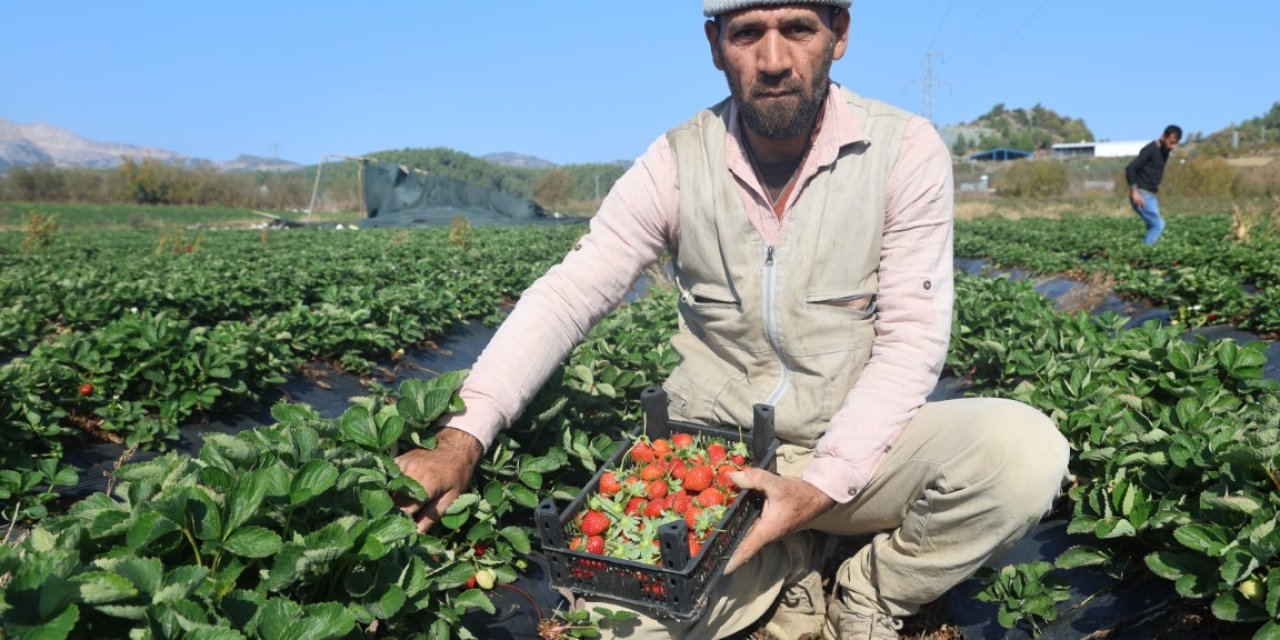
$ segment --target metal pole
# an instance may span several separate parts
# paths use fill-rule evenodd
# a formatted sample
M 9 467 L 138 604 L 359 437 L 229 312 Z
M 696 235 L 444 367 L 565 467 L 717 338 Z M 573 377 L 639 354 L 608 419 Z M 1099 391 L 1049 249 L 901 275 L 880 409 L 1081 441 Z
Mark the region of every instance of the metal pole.
M 309 206 L 307 210 L 307 224 L 311 224 L 311 218 L 316 202 L 321 171 L 326 156 L 322 156 L 317 166 L 317 171 L 313 187 L 313 191 Z

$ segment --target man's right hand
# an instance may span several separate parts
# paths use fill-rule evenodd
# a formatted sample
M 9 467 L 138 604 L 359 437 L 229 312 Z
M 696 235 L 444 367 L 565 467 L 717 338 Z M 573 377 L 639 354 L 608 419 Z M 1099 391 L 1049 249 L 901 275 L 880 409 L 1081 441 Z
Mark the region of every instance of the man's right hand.
M 1130 195 L 1132 203 L 1138 208 L 1141 209 L 1145 207 L 1145 200 L 1137 189 L 1131 191 Z
M 437 522 L 452 502 L 467 489 L 473 471 L 484 451 L 484 447 L 476 438 L 465 432 L 447 427 L 437 432 L 437 443 L 434 449 L 416 449 L 397 456 L 396 461 L 403 473 L 421 484 L 426 493 L 426 498 L 420 502 L 410 499 L 398 499 L 397 504 L 406 513 L 415 517 L 418 533 L 424 533 Z

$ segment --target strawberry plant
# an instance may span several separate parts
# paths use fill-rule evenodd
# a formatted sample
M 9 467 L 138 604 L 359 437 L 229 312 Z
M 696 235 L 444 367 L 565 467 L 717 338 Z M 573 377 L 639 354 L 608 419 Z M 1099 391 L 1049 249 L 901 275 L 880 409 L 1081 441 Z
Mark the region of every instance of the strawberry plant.
M 483 591 L 514 579 L 513 555 L 530 551 L 527 532 L 492 517 L 503 506 L 469 493 L 448 510 L 441 533 L 418 535 L 412 520 L 393 506 L 395 493 L 423 497 L 421 487 L 400 473 L 392 458 L 400 443 L 415 439 L 430 447 L 434 439 L 423 429 L 444 411 L 461 409 L 456 392 L 463 375 L 451 374 L 430 381 L 405 383 L 396 405 L 366 399 L 335 420 L 323 420 L 305 406 L 281 404 L 272 409 L 278 424 L 235 436 L 210 434 L 198 458 L 172 454 L 120 468 L 115 495 L 93 494 L 64 515 L 45 519 L 18 547 L 0 547 L 0 573 L 10 576 L 0 593 L 0 615 L 11 637 L 179 637 L 246 638 L 386 636 L 412 638 L 472 637 L 459 624 L 461 614 L 472 608 L 493 610 Z

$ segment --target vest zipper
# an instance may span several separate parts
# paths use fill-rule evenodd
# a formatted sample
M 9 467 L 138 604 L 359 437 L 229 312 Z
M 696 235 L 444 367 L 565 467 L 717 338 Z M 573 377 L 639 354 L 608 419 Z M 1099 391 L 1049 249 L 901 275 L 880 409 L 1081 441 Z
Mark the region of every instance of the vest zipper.
M 775 257 L 776 247 L 768 244 L 765 255 L 762 300 L 764 327 L 766 338 L 778 357 L 780 369 L 780 379 L 778 384 L 765 401 L 767 405 L 776 406 L 787 389 L 789 383 L 790 371 L 778 339 L 777 330 L 775 304 L 776 274 Z

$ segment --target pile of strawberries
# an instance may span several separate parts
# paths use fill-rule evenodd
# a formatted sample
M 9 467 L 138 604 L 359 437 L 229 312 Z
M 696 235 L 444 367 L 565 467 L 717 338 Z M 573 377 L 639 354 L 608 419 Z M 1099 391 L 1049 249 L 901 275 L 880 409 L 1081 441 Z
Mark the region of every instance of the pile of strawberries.
M 682 517 L 689 528 L 688 541 L 691 558 L 696 556 L 739 491 L 728 475 L 749 465 L 747 446 L 740 441 L 730 445 L 720 439 L 675 432 L 669 439 L 639 437 L 617 468 L 607 469 L 600 476 L 596 492 L 588 497 L 585 506 L 572 523 L 570 549 L 650 564 L 660 564 L 658 526 Z

